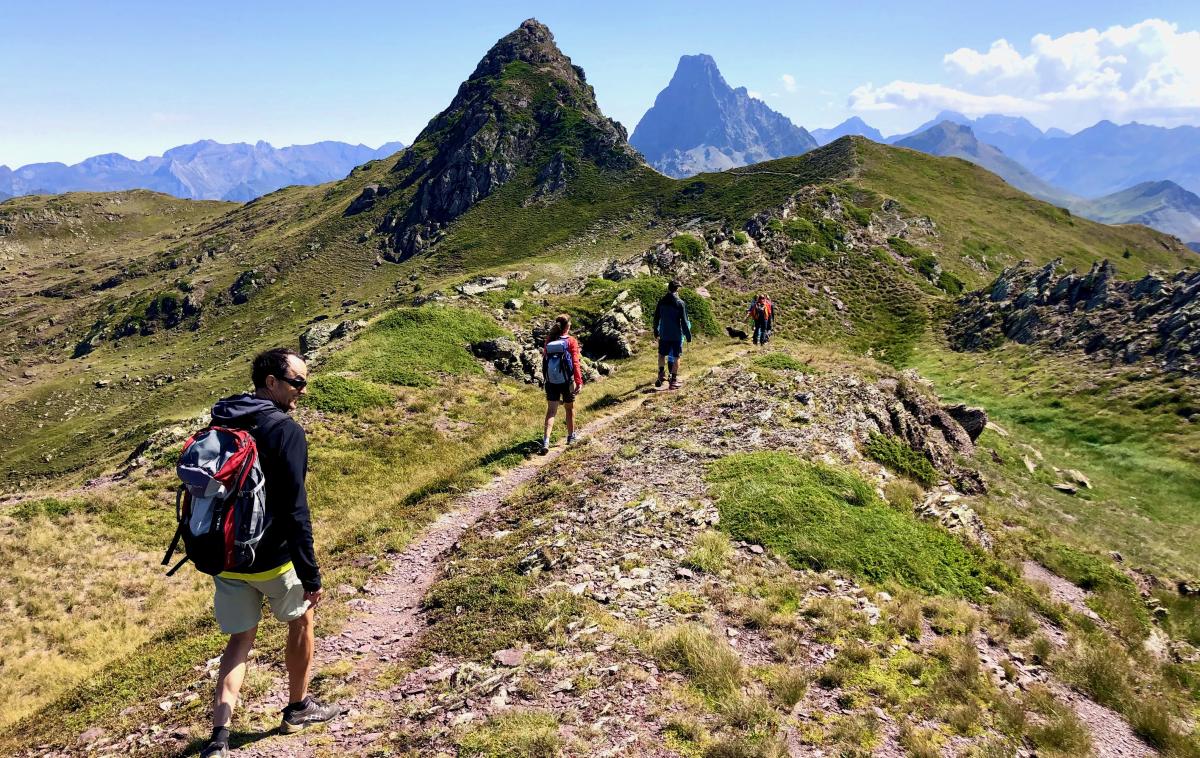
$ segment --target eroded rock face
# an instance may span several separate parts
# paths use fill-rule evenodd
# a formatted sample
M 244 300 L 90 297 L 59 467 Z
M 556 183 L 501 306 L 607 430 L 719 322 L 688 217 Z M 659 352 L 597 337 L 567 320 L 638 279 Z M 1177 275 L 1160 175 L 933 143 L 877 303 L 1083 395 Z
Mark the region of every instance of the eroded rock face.
M 1168 277 L 1152 274 L 1135 281 L 1119 280 L 1110 261 L 1094 264 L 1085 275 L 1073 271 L 1059 277 L 1055 272 L 1062 260 L 1058 260 L 1037 269 L 1027 262 L 1006 269 L 989 288 L 964 296 L 948 328 L 952 346 L 961 351 L 984 350 L 999 346 L 1005 339 L 1057 348 L 1072 348 L 1112 362 L 1136 363 L 1146 358 L 1165 371 L 1195 375 L 1200 369 L 1200 272 L 1185 270 Z

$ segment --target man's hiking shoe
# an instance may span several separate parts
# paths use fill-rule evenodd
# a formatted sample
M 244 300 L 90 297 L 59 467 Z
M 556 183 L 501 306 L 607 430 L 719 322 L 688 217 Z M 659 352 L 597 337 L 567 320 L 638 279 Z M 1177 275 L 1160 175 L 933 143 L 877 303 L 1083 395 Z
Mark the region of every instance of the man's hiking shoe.
M 300 703 L 290 705 L 283 709 L 281 728 L 284 733 L 295 733 L 315 724 L 329 721 L 345 712 L 345 708 L 338 704 L 322 704 L 310 696 Z
M 668 385 L 668 389 L 675 390 L 679 389 L 681 385 L 677 378 L 672 377 Z
M 665 380 L 665 377 L 663 373 L 659 373 L 657 377 L 654 386 L 659 389 L 663 384 Z
M 570 445 L 574 444 L 577 440 L 576 434 L 569 434 L 566 439 L 566 445 Z
M 544 455 L 548 454 L 549 450 L 549 446 L 543 443 L 539 450 L 539 455 Z

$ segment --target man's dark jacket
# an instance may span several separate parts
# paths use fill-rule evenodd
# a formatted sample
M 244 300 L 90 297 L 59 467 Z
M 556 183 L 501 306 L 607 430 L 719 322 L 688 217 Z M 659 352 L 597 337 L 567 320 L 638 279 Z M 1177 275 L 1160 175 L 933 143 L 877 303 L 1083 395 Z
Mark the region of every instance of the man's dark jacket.
M 269 400 L 248 394 L 240 394 L 220 400 L 212 408 L 212 424 L 249 430 L 255 441 L 265 482 L 268 522 L 252 565 L 238 572 L 251 574 L 271 570 L 291 561 L 305 590 L 314 591 L 321 587 L 321 577 L 315 555 L 311 521 L 305 485 L 308 458 L 306 436 L 301 426 Z
M 654 330 L 656 337 L 665 342 L 680 342 L 685 337 L 690 341 L 692 337 L 687 317 L 686 304 L 677 293 L 667 293 L 657 304 L 654 316 Z

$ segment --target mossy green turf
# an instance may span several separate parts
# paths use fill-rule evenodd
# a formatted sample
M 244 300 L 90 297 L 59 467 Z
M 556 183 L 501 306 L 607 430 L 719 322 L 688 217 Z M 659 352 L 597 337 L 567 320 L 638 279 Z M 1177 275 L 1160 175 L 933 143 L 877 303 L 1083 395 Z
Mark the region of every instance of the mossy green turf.
M 924 454 L 913 449 L 900 438 L 874 433 L 870 437 L 864 449 L 867 456 L 884 465 L 894 473 L 900 474 L 928 487 L 936 483 L 940 477 L 938 473 Z
M 894 581 L 929 592 L 980 599 L 987 584 L 1001 584 L 1005 581 L 994 574 L 990 561 L 941 529 L 887 506 L 875 493 L 873 487 L 852 471 L 803 461 L 788 453 L 767 452 L 730 455 L 714 463 L 708 476 L 715 489 L 721 528 L 737 539 L 763 545 L 785 557 L 795 567 L 844 570 L 876 583 Z
M 492 320 L 476 312 L 461 308 L 427 306 L 419 308 L 404 308 L 396 309 L 374 323 L 347 348 L 332 358 L 327 365 L 329 371 L 350 371 L 376 382 L 417 387 L 435 385 L 444 376 L 482 375 L 483 369 L 467 348 L 474 342 L 507 335 L 505 331 Z

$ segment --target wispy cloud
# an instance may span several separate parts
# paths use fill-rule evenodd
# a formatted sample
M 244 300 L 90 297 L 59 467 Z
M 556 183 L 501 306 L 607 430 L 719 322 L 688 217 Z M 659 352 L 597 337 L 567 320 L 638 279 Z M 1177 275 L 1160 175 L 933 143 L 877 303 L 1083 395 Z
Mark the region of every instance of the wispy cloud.
M 795 77 L 791 74 L 785 73 L 780 78 L 786 91 L 792 93 L 796 91 L 797 86 Z

